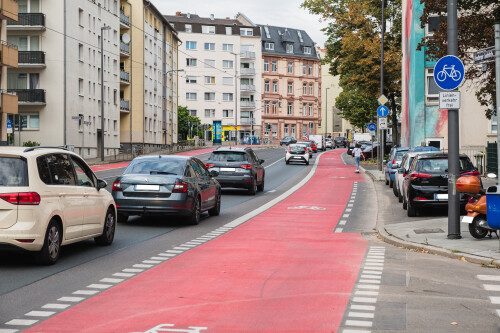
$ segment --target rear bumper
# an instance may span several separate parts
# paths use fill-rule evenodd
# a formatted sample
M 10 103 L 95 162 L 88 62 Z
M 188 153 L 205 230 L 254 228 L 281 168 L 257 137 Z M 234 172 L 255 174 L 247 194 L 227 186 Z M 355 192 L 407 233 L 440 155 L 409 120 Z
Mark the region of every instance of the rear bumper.
M 184 198 L 180 200 L 167 199 L 159 200 L 152 199 L 147 200 L 143 198 L 114 198 L 117 205 L 117 214 L 149 216 L 168 215 L 179 215 L 183 216 L 191 214 L 193 200 L 185 194 L 183 194 Z
M 293 156 L 287 159 L 289 160 L 287 160 L 289 163 L 294 162 L 299 162 L 303 163 L 308 162 L 308 159 L 303 156 Z
M 249 175 L 235 176 L 228 176 L 220 175 L 215 178 L 219 183 L 222 187 L 243 188 L 247 188 L 247 189 L 252 187 L 252 182 L 253 178 L 252 175 L 248 174 Z
M 448 194 L 447 189 L 441 189 L 431 188 L 427 189 L 424 187 L 420 187 L 416 189 L 413 187 L 410 191 L 409 195 L 409 199 L 414 207 L 422 208 L 423 207 L 448 207 L 448 199 L 437 200 L 435 196 L 437 194 Z M 459 199 L 459 203 L 461 207 L 465 207 L 468 201 L 466 196 L 460 193 Z M 422 198 L 426 200 L 415 200 L 419 198 Z

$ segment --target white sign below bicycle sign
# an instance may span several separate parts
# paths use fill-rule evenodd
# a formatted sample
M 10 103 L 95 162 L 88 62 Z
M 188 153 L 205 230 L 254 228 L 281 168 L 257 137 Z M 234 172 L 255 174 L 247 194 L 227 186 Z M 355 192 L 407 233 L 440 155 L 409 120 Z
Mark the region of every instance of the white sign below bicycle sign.
M 434 68 L 434 78 L 435 82 L 441 89 L 446 90 L 453 90 L 460 86 L 463 81 L 465 75 L 465 71 L 464 66 L 460 59 L 455 56 L 448 55 L 438 60 Z
M 456 91 L 451 91 L 453 92 L 439 92 L 439 109 L 460 109 L 460 92 Z

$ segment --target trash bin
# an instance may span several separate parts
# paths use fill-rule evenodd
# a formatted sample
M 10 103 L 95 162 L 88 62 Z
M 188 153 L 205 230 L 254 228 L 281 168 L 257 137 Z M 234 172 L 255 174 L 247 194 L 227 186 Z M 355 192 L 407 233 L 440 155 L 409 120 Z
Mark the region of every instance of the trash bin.
M 500 229 L 500 192 L 498 186 L 491 186 L 486 190 L 487 200 L 487 217 L 488 225 L 492 228 L 496 229 Z

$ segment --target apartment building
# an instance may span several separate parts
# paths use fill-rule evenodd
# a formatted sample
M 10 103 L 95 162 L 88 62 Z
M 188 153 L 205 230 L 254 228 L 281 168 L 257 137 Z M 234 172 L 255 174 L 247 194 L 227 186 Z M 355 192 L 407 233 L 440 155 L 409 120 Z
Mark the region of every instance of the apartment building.
M 240 141 L 244 135 L 251 134 L 261 135 L 260 117 L 261 73 L 261 53 L 260 28 L 254 24 L 242 13 L 238 13 L 234 19 L 228 18 L 202 17 L 193 14 L 177 12 L 174 16 L 165 16 L 173 25 L 179 33 L 179 37 L 183 42 L 179 55 L 179 60 L 184 71 L 181 74 L 182 79 L 179 84 L 179 104 L 187 107 L 191 115 L 198 117 L 205 128 L 205 140 L 212 140 L 213 133 L 212 128 L 214 122 L 220 121 L 222 126 L 222 141 L 234 140 L 238 134 Z
M 18 18 L 18 3 L 13 0 L 2 0 L 0 4 L 0 84 L 0 146 L 8 145 L 8 143 L 13 141 L 13 118 L 17 116 L 18 112 L 18 102 L 16 94 L 9 94 L 7 91 L 7 72 L 8 68 L 16 68 L 18 65 L 18 52 L 17 47 L 7 42 L 7 19 L 13 22 L 17 22 Z
M 301 138 L 314 134 L 323 134 L 318 128 L 321 123 L 321 62 L 314 43 L 305 31 L 291 28 L 263 25 L 259 25 L 262 30 L 262 51 L 263 65 L 262 80 L 263 84 L 262 103 L 262 127 L 264 131 L 264 138 L 275 140 L 289 135 Z

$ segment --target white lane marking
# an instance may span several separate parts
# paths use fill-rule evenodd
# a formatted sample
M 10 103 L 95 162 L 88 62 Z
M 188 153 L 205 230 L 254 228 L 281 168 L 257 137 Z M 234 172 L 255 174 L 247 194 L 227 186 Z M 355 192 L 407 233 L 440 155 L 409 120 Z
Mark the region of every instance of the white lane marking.
M 19 319 L 18 319 L 14 319 L 6 323 L 6 325 L 25 326 L 30 326 L 38 322 L 38 320 Z
M 169 259 L 165 257 L 164 257 L 151 257 L 150 260 L 157 260 L 164 261 Z
M 351 208 L 348 208 L 344 211 L 349 212 L 353 211 L 352 210 Z
M 500 316 L 500 310 L 497 309 L 496 311 L 498 316 Z
M 379 271 L 363 270 L 362 274 L 376 274 L 380 275 L 383 273 Z
M 126 272 L 135 273 L 139 273 L 144 271 L 144 269 L 140 269 L 126 268 L 128 269 L 124 269 L 121 271 Z
M 500 304 L 500 297 L 489 296 L 490 300 L 492 304 Z
M 385 247 L 383 246 L 370 246 L 370 249 L 384 249 L 385 251 Z
M 174 250 L 187 250 L 191 249 L 189 248 L 178 246 L 179 247 L 174 247 Z
M 484 281 L 500 281 L 500 276 L 492 275 L 477 275 L 477 278 Z
M 379 290 L 380 288 L 380 286 L 376 285 L 369 285 L 359 284 L 358 283 L 357 288 L 362 289 Z
M 349 216 L 349 214 L 343 214 L 342 218 L 343 217 L 344 218 L 348 218 Z
M 368 275 L 362 274 L 361 277 L 361 279 L 379 279 L 380 281 L 381 277 L 380 275 Z
M 100 280 L 100 282 L 107 283 L 117 283 L 125 281 L 123 280 L 125 279 L 113 278 L 104 278 Z
M 335 231 L 335 232 L 340 233 L 342 233 L 343 229 L 344 228 L 337 228 Z
M 58 299 L 58 301 L 65 302 L 78 302 L 83 300 L 86 298 L 80 297 L 62 297 Z
M 377 259 L 370 258 L 366 259 L 366 262 L 369 263 L 382 263 L 386 260 L 382 259 Z
M 356 292 L 355 290 L 355 295 L 370 296 L 378 296 L 379 293 L 376 291 L 371 291 L 357 290 Z
M 375 311 L 376 307 L 375 306 L 367 305 L 361 305 L 353 304 L 349 307 L 353 310 L 358 310 L 371 311 Z
M 491 291 L 500 291 L 500 285 L 492 285 L 486 284 L 482 286 L 486 289 L 484 290 Z
M 98 293 L 100 291 L 96 290 L 78 290 L 74 292 L 71 294 L 78 295 L 94 295 Z
M 360 283 L 364 283 L 379 284 L 382 282 L 378 280 L 368 279 L 361 279 L 357 282 Z
M 177 255 L 178 254 L 169 253 L 165 253 L 164 256 L 169 257 L 173 257 Z
M 351 200 L 348 202 L 353 203 L 355 202 L 355 200 Z
M 183 252 L 184 251 L 172 250 L 168 250 L 165 252 L 171 253 L 178 254 Z
M 131 277 L 137 275 L 133 273 L 114 273 L 113 276 L 122 277 Z
M 275 190 L 272 190 L 268 191 L 265 192 L 269 193 L 273 193 L 277 191 Z
M 201 242 L 200 242 L 191 241 L 184 244 L 186 246 L 190 245 L 188 246 L 196 246 L 201 244 Z
M 180 246 L 187 247 L 190 249 L 200 244 L 183 244 Z
M 285 159 L 285 157 L 284 157 L 280 159 L 265 167 L 263 168 L 266 169 L 274 165 L 275 164 L 276 164 L 281 161 Z
M 374 262 L 369 262 L 365 263 L 365 268 L 371 268 L 369 269 L 373 268 L 370 266 L 382 266 L 384 265 L 383 261 L 382 263 Z
M 339 223 L 339 225 L 345 225 L 347 222 L 347 220 L 341 220 Z
M 348 207 L 353 207 L 355 205 L 351 204 L 348 204 Z
M 368 327 L 372 327 L 372 322 L 370 321 L 364 321 L 350 320 L 346 320 L 346 321 L 345 325 L 350 326 Z
M 374 314 L 372 313 L 354 312 L 349 312 L 348 315 L 348 317 L 365 318 L 369 319 L 373 319 L 374 318 Z
M 19 331 L 16 329 L 0 329 L 0 333 L 15 333 Z
M 383 259 L 386 257 L 383 255 L 379 255 L 369 254 L 368 256 L 367 254 L 367 259 Z
M 69 304 L 61 304 L 53 303 L 49 303 L 41 307 L 44 309 L 64 309 L 69 307 L 71 305 Z
M 140 268 L 149 268 L 153 267 L 153 265 L 145 264 L 134 264 L 133 267 Z
M 375 270 L 383 270 L 383 267 L 371 266 L 369 267 L 364 267 L 364 269 Z
M 31 311 L 27 313 L 26 312 L 25 316 L 38 317 L 48 317 L 56 313 L 57 312 L 49 311 Z
M 377 298 L 369 297 L 353 297 L 353 302 L 366 303 L 375 303 L 377 302 Z
M 162 261 L 154 260 L 143 260 L 142 263 L 147 264 L 157 264 L 161 262 Z

